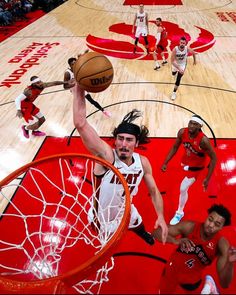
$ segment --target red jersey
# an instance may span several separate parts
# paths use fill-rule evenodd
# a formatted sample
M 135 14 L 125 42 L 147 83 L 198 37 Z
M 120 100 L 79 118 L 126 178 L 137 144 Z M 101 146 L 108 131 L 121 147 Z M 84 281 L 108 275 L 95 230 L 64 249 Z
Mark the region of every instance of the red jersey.
M 32 87 L 33 86 L 28 86 L 27 89 L 29 89 L 31 91 L 31 95 L 26 97 L 25 101 L 31 102 L 35 102 L 34 101 L 44 89 L 40 89 Z
M 162 28 L 162 32 L 160 32 L 160 40 L 158 44 L 157 43 L 157 47 L 163 47 L 163 51 L 167 46 L 168 44 L 166 36 L 167 36 L 166 28 L 164 26 L 160 25 L 160 28 Z
M 165 27 L 161 25 L 162 30 L 161 34 L 160 38 L 161 36 L 160 41 L 161 42 L 166 39 L 167 34 L 166 29 Z
M 33 120 L 33 117 L 37 115 L 40 111 L 40 109 L 36 107 L 33 103 L 34 101 L 39 95 L 43 90 L 44 89 L 33 88 L 35 87 L 29 86 L 26 88 L 29 89 L 31 91 L 31 95 L 26 97 L 25 99 L 21 101 L 21 110 L 24 118 L 27 123 L 29 123 L 30 120 Z
M 192 232 L 188 237 L 191 241 L 193 241 L 195 245 L 190 252 L 186 253 L 187 252 L 182 252 L 179 247 L 172 255 L 170 260 L 168 264 L 168 268 L 172 268 L 172 273 L 175 272 L 176 279 L 179 284 L 193 284 L 201 279 L 201 274 L 203 270 L 206 266 L 211 264 L 217 253 L 217 246 L 218 242 L 221 237 L 218 232 L 211 240 L 202 240 L 200 233 L 201 227 L 204 223 L 196 223 Z
M 203 167 L 205 166 L 206 158 L 206 153 L 205 151 L 201 149 L 200 144 L 202 139 L 205 135 L 201 130 L 195 138 L 191 138 L 189 137 L 188 128 L 184 128 L 184 131 L 182 137 L 182 142 L 184 146 L 185 150 L 185 152 L 182 157 L 182 164 L 192 167 Z

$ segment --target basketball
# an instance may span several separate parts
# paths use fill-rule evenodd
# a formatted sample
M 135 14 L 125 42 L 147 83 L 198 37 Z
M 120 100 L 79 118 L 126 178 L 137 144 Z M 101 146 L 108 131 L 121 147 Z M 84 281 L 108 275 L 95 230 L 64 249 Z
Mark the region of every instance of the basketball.
M 78 82 L 81 88 L 89 92 L 95 93 L 103 91 L 108 88 L 111 83 L 113 79 L 113 67 L 111 63 L 107 57 L 99 53 L 93 52 L 89 52 L 84 54 L 79 57 L 74 65 L 73 70 L 76 81 Z

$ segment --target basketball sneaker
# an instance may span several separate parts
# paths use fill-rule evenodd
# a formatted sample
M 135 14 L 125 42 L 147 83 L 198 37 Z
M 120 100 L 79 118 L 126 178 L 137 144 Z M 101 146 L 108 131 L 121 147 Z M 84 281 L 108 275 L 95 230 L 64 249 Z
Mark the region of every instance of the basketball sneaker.
M 163 66 L 168 63 L 167 61 L 163 61 L 162 64 Z
M 201 294 L 219 294 L 219 291 L 212 276 L 208 275 L 206 275 L 205 279 L 205 283 L 203 288 L 201 292 Z
M 170 225 L 174 225 L 178 224 L 183 217 L 184 215 L 184 213 L 181 214 L 181 213 L 176 212 L 173 218 L 171 219 L 170 224 Z
M 32 130 L 32 135 L 37 136 L 44 136 L 47 134 L 38 130 L 34 130 L 33 132 Z
M 112 116 L 111 112 L 104 110 L 103 113 L 104 115 L 110 118 Z
M 176 92 L 174 92 L 172 93 L 170 98 L 172 99 L 170 100 L 175 100 L 176 98 Z
M 29 137 L 29 130 L 25 129 L 25 125 L 24 124 L 21 128 L 23 132 L 24 137 L 28 139 Z
M 157 66 L 153 69 L 156 70 L 158 70 L 162 67 L 158 66 Z

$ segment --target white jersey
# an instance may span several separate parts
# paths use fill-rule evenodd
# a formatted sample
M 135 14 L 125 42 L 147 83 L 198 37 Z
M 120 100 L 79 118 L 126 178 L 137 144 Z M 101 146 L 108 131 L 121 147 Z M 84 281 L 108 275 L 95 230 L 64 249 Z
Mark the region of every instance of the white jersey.
M 129 188 L 131 197 L 135 196 L 136 195 L 138 191 L 138 187 L 143 177 L 144 173 L 140 157 L 141 156 L 137 153 L 133 153 L 133 163 L 129 166 L 127 166 L 124 162 L 119 159 L 115 150 L 113 150 L 115 160 L 113 165 L 115 166 L 124 177 L 125 178 Z M 122 184 L 117 184 L 117 180 L 112 171 L 110 171 L 104 175 L 102 182 L 102 186 L 100 189 L 100 194 L 99 199 L 104 198 L 107 194 L 113 190 L 114 185 L 118 185 L 121 189 L 122 188 Z
M 107 224 L 113 224 L 114 231 L 118 225 L 116 222 L 123 212 L 124 208 L 120 205 L 124 204 L 124 191 L 123 186 L 118 179 L 118 178 L 113 172 L 109 170 L 102 176 L 97 178 L 97 184 L 99 184 L 99 188 L 98 203 L 93 206 L 97 207 L 98 218 L 101 224 L 101 220 Z M 115 150 L 113 150 L 114 156 L 114 166 L 119 170 L 126 180 L 129 188 L 132 202 L 132 197 L 136 195 L 138 191 L 138 187 L 143 177 L 144 173 L 143 167 L 141 161 L 140 155 L 136 153 L 133 153 L 133 163 L 129 166 L 128 166 L 118 158 Z M 129 226 L 130 228 L 138 226 L 142 221 L 142 219 L 134 205 L 132 203 L 131 208 L 131 217 Z M 92 207 L 89 212 L 89 222 L 93 222 L 94 217 Z
M 178 65 L 186 65 L 187 62 L 188 50 L 187 46 L 185 46 L 184 50 L 180 50 L 178 46 L 176 46 L 175 49 L 176 54 L 175 55 L 175 60 Z
M 74 79 L 74 73 L 73 72 L 69 67 L 65 72 L 69 73 L 70 77 L 70 81 L 72 79 Z
M 136 17 L 136 24 L 138 28 L 147 28 L 146 21 L 147 23 L 147 15 L 144 11 L 143 13 L 137 12 Z
M 70 79 L 68 80 L 74 79 L 74 75 L 73 71 L 69 68 L 64 72 L 67 73 L 65 72 L 69 73 L 70 77 Z M 70 89 L 70 92 L 72 92 L 72 89 Z M 86 91 L 85 94 L 87 93 Z

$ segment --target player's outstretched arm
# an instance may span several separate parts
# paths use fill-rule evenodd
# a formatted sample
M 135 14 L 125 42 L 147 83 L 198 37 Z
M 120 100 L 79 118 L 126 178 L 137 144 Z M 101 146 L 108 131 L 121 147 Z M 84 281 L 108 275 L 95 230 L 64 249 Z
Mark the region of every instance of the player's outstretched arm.
M 180 247 L 186 251 L 187 251 L 194 245 L 192 241 L 188 239 L 189 232 L 190 233 L 191 233 L 194 227 L 195 223 L 191 221 L 182 221 L 175 225 L 168 225 L 168 234 L 166 240 L 167 243 L 169 243 L 180 246 Z M 162 238 L 162 230 L 160 227 L 156 229 L 155 228 L 152 234 L 154 238 L 161 242 L 163 241 Z
M 74 80 L 70 80 L 68 81 L 59 81 L 47 82 L 43 83 L 43 87 L 46 88 L 59 85 L 66 85 L 67 90 L 69 88 L 70 88 L 74 87 L 75 83 L 75 81 Z
M 233 278 L 234 272 L 234 264 L 236 260 L 236 248 L 229 245 L 229 243 L 225 238 L 221 238 L 218 243 L 219 255 L 217 261 L 217 272 L 219 277 L 220 283 L 223 288 L 228 288 Z
M 163 164 L 161 168 L 161 169 L 164 173 L 166 171 L 168 162 L 171 160 L 178 150 L 182 142 L 182 137 L 184 129 L 183 128 L 179 130 L 176 140 L 165 159 Z
M 112 148 L 106 142 L 101 139 L 95 130 L 88 122 L 86 118 L 86 109 L 85 92 L 79 86 L 77 82 L 75 86 L 71 89 L 74 97 L 73 106 L 73 116 L 74 124 L 79 133 L 84 144 L 89 151 L 96 156 L 98 156 L 112 163 L 114 159 L 113 154 Z
M 152 169 L 151 165 L 149 161 L 146 157 L 142 156 L 141 158 L 144 171 L 144 179 L 148 189 L 150 195 L 152 199 L 152 202 L 158 217 L 155 223 L 154 228 L 158 228 L 160 226 L 162 230 L 162 240 L 164 244 L 166 241 L 167 236 L 168 232 L 168 228 L 165 221 L 163 211 L 163 200 L 161 195 L 158 189 L 152 174 Z
M 209 181 L 212 175 L 216 165 L 217 159 L 216 154 L 211 144 L 209 139 L 205 136 L 204 136 L 202 140 L 200 145 L 203 150 L 207 153 L 210 159 L 209 167 L 208 168 L 208 172 L 203 182 L 203 186 L 205 192 L 206 191 L 208 186 Z

